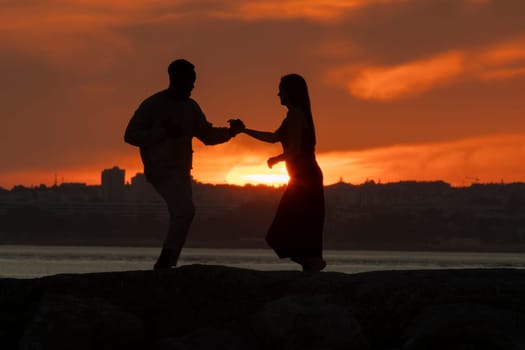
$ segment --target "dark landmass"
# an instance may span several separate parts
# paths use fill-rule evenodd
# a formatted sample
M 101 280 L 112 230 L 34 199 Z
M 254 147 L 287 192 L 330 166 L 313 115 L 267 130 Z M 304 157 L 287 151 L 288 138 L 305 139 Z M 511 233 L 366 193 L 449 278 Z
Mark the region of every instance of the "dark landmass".
M 482 270 L 387 271 L 356 274 L 329 273 L 307 274 L 289 271 L 257 271 L 219 266 L 190 265 L 166 271 L 138 271 L 76 275 L 60 275 L 28 280 L 0 279 L 0 345 L 2 349 L 157 349 L 198 349 L 259 350 L 379 349 L 401 350 L 472 349 L 516 350 L 525 348 L 525 270 Z
M 326 211 L 324 242 L 326 249 L 376 250 L 501 251 L 525 252 L 525 184 L 476 184 L 466 187 L 453 187 L 443 182 L 405 182 L 381 184 L 370 182 L 359 185 L 340 183 L 325 187 Z M 139 185 L 123 186 L 120 192 L 110 195 L 100 186 L 88 186 L 81 184 L 64 184 L 53 187 L 42 186 L 30 188 L 18 186 L 9 191 L 0 191 L 0 244 L 93 245 L 160 246 L 166 232 L 168 219 L 165 205 L 146 182 Z M 263 186 L 246 186 L 210 185 L 194 183 L 194 194 L 197 210 L 187 243 L 187 247 L 233 248 L 267 248 L 264 238 L 276 210 L 283 189 Z

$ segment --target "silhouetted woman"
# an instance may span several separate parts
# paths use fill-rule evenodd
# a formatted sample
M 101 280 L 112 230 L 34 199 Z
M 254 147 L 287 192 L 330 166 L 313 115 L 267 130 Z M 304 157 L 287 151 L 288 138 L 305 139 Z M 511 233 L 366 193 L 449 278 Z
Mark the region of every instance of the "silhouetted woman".
M 270 143 L 282 142 L 283 154 L 267 159 L 270 168 L 278 162 L 285 161 L 290 179 L 280 202 L 274 219 L 266 236 L 266 241 L 274 250 L 280 258 L 288 258 L 301 265 L 304 272 L 315 272 L 320 271 L 327 265 L 322 257 L 322 235 L 324 220 L 324 206 L 323 177 L 322 172 L 316 161 L 315 154 L 316 138 L 309 97 L 306 81 L 300 75 L 290 74 L 281 78 L 278 94 L 281 104 L 287 107 L 288 112 L 280 127 L 274 132 L 264 132 L 245 128 L 243 132 L 258 140 Z

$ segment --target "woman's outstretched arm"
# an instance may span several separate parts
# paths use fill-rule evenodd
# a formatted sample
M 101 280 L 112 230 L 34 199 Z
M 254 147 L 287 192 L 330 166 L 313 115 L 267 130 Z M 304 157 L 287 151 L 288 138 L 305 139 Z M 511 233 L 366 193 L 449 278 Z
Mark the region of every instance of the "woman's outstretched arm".
M 259 131 L 251 129 L 245 129 L 241 131 L 258 140 L 269 143 L 275 143 L 279 141 L 280 140 L 279 135 L 275 132 L 271 132 Z

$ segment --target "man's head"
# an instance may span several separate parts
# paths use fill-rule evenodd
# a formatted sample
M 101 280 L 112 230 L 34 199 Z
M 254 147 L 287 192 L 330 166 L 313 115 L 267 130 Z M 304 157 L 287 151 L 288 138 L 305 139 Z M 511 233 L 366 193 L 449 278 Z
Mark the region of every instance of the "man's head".
M 180 97 L 187 98 L 191 97 L 191 91 L 193 90 L 196 79 L 196 74 L 194 65 L 190 62 L 186 60 L 182 59 L 178 59 L 169 64 L 168 71 L 170 83 L 170 88 L 174 93 Z

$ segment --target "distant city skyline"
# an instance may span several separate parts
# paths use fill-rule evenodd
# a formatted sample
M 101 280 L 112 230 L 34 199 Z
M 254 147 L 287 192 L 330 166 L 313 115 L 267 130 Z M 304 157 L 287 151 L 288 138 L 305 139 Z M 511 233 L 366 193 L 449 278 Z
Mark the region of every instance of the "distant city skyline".
M 472 175 L 456 176 L 437 178 L 428 175 L 428 167 L 422 175 L 418 176 L 416 170 L 413 177 L 402 178 L 397 176 L 391 177 L 386 176 L 382 177 L 373 172 L 376 176 L 348 176 L 327 174 L 326 168 L 337 172 L 337 164 L 353 161 L 346 159 L 332 159 L 334 164 L 324 167 L 325 177 L 325 186 L 341 182 L 352 184 L 360 184 L 370 181 L 381 183 L 393 183 L 407 181 L 429 182 L 442 181 L 457 187 L 467 186 L 477 183 L 508 183 L 525 182 L 525 177 L 516 176 L 504 177 L 494 173 L 483 176 Z M 253 185 L 281 186 L 286 184 L 288 177 L 284 164 L 280 164 L 272 169 L 267 169 L 265 165 L 252 164 L 243 168 L 240 175 L 233 172 L 228 173 L 225 181 L 219 181 L 211 174 L 199 178 L 192 175 L 195 181 L 212 184 Z M 145 177 L 141 167 L 137 168 L 127 169 L 119 165 L 113 165 L 94 171 L 84 172 L 80 174 L 67 172 L 65 177 L 58 173 L 51 173 L 41 181 L 33 181 L 25 177 L 25 182 L 18 181 L 5 185 L 0 184 L 0 188 L 9 189 L 15 186 L 33 187 L 43 185 L 48 186 L 65 183 L 81 183 L 89 185 L 102 185 L 102 173 L 106 170 L 117 168 L 124 171 L 124 184 L 130 184 L 137 175 Z M 406 157 L 403 161 L 406 166 L 405 170 L 410 169 L 410 157 L 418 156 L 414 150 L 405 150 Z M 378 149 L 375 157 L 381 157 L 381 153 Z M 325 159 L 322 155 L 320 161 L 321 167 Z M 519 167 L 521 163 L 515 163 L 513 167 Z M 360 159 L 354 158 L 355 163 L 359 163 Z M 142 181 L 148 181 L 143 177 Z M 479 171 L 471 174 L 480 173 Z
M 525 251 L 525 183 L 503 185 L 499 184 L 477 185 L 458 189 L 440 181 L 423 183 L 409 182 L 386 184 L 368 183 L 359 185 L 337 184 L 325 188 L 326 210 L 325 230 L 326 244 L 335 249 L 387 249 L 503 251 Z M 169 216 L 165 203 L 141 175 L 135 177 L 132 186 L 123 186 L 121 169 L 110 168 L 103 185 L 93 186 L 72 183 L 49 187 L 17 188 L 10 191 L 0 191 L 0 216 L 2 242 L 6 244 L 135 245 L 148 245 L 161 240 Z M 220 186 L 197 184 L 194 188 L 194 197 L 197 213 L 191 236 L 197 246 L 222 247 L 264 247 L 264 236 L 280 199 L 282 189 L 260 186 Z

